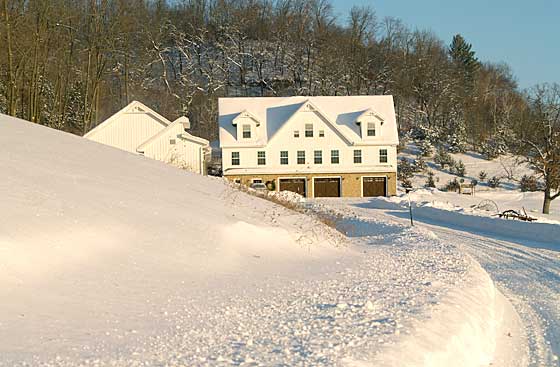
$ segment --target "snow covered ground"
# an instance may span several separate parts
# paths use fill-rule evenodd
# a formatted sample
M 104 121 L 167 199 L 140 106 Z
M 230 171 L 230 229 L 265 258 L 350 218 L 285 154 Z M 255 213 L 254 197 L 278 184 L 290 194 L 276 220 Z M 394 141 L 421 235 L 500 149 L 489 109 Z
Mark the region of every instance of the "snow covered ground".
M 197 176 L 157 162 L 19 120 L 0 116 L 0 283 L 0 366 L 148 365 L 261 365 L 438 366 L 523 365 L 526 343 L 517 318 L 480 266 L 453 244 L 437 239 L 430 230 L 410 229 L 397 218 L 358 220 L 352 215 L 334 218 L 346 228 L 348 239 L 315 219 L 233 189 L 221 180 Z M 505 360 L 503 350 L 509 350 L 511 361 Z
M 417 228 L 433 232 L 435 237 L 449 245 L 455 245 L 478 261 L 490 275 L 500 290 L 514 307 L 520 317 L 525 330 L 528 344 L 528 354 L 524 363 L 530 366 L 559 366 L 560 344 L 560 239 L 560 225 L 552 223 L 527 223 L 497 218 L 472 212 L 469 207 L 461 208 L 456 205 L 466 199 L 455 193 L 443 193 L 436 190 L 422 191 L 411 195 L 414 217 Z M 344 218 L 355 216 L 366 222 L 373 220 L 382 221 L 394 220 L 401 224 L 409 223 L 409 216 L 407 195 L 399 197 L 389 198 L 318 200 L 307 205 L 334 211 Z M 455 195 L 450 198 L 455 204 L 450 206 L 429 204 L 436 202 L 443 202 L 448 195 Z M 530 201 L 513 201 L 511 202 L 530 208 Z M 514 193 L 504 195 L 513 197 Z M 557 206 L 552 209 L 557 213 Z M 507 336 L 515 334 L 510 331 Z M 433 201 L 425 201 L 428 197 Z

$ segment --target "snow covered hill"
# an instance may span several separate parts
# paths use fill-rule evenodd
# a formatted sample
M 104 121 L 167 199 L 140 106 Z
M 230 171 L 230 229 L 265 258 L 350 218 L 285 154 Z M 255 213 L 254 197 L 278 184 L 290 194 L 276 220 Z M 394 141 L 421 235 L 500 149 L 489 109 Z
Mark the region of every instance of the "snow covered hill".
M 417 231 L 391 220 L 362 222 L 351 216 L 342 220 L 354 230 L 347 239 L 316 220 L 236 190 L 223 181 L 200 176 L 34 124 L 0 115 L 0 338 L 0 366 L 37 365 L 61 366 L 70 365 L 325 365 L 428 366 L 501 364 L 498 354 L 505 344 L 514 349 L 513 356 L 523 355 L 523 337 L 514 324 L 516 320 L 484 271 L 454 246 L 438 240 L 427 231 Z M 503 344 L 501 336 L 514 329 L 515 337 Z

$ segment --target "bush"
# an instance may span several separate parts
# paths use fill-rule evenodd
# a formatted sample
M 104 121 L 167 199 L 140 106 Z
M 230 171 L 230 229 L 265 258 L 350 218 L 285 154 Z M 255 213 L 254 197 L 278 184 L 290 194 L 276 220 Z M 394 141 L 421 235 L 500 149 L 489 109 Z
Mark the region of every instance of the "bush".
M 410 181 L 413 176 L 414 172 L 414 167 L 405 157 L 401 158 L 398 164 L 398 170 L 397 177 L 398 175 L 398 180 L 402 183 L 403 187 L 408 187 L 408 188 L 412 187 L 411 181 Z
M 457 191 L 460 189 L 460 185 L 459 181 L 455 178 L 452 180 L 451 180 L 444 186 L 443 191 Z
M 522 192 L 526 192 L 539 191 L 539 186 L 538 181 L 536 176 L 532 175 L 523 175 L 520 181 L 520 188 Z
M 501 182 L 501 178 L 496 176 L 494 176 L 488 180 L 488 183 L 489 187 L 493 188 L 497 188 L 500 186 Z
M 436 187 L 434 178 L 434 174 L 433 171 L 429 170 L 427 174 L 427 180 L 424 186 L 428 188 L 434 188 Z
M 484 171 L 480 171 L 478 175 L 479 178 L 481 182 L 484 182 L 487 178 L 487 173 Z
M 422 157 L 417 158 L 419 159 L 414 160 L 413 164 L 415 173 L 416 172 L 422 172 L 427 169 L 427 165 L 425 161 Z
M 455 174 L 456 174 L 461 177 L 464 177 L 466 173 L 466 168 L 464 164 L 461 160 L 460 160 L 455 163 L 454 168 Z
M 444 148 L 440 147 L 436 152 L 435 156 L 434 157 L 434 162 L 439 165 L 440 165 L 443 170 L 447 166 L 453 167 L 455 161 L 452 157 Z
M 418 144 L 419 150 L 420 148 L 421 156 L 424 157 L 428 157 L 432 155 L 433 151 L 433 147 L 431 143 L 427 140 L 423 140 Z

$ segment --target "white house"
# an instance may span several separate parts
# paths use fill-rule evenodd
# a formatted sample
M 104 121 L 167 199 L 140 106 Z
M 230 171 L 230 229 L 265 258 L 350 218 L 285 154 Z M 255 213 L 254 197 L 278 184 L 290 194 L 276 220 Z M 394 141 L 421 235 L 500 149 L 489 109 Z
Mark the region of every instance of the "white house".
M 396 194 L 397 151 L 398 135 L 393 100 L 392 96 L 342 96 L 338 97 L 283 97 L 219 98 L 219 132 L 224 177 L 248 185 L 254 182 L 264 182 L 270 189 L 294 191 L 308 197 L 341 196 L 387 196 Z
M 190 123 L 187 117 L 181 117 L 173 122 L 171 122 L 148 107 L 137 101 L 133 101 L 127 106 L 88 132 L 84 137 L 91 140 L 130 152 L 144 155 L 148 157 L 178 166 L 200 174 L 204 174 L 205 168 L 205 162 L 209 153 L 209 141 L 189 134 L 186 130 L 190 128 Z

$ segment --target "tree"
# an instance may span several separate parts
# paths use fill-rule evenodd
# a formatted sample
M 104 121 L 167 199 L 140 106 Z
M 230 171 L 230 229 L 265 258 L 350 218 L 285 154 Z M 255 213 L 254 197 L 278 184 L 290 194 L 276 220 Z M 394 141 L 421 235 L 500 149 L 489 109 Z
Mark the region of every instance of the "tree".
M 524 145 L 526 160 L 535 172 L 544 182 L 544 199 L 542 212 L 546 215 L 550 213 L 551 202 L 560 196 L 560 84 L 547 85 L 537 85 L 529 97 L 530 103 L 528 117 L 520 127 L 521 140 Z

